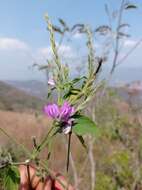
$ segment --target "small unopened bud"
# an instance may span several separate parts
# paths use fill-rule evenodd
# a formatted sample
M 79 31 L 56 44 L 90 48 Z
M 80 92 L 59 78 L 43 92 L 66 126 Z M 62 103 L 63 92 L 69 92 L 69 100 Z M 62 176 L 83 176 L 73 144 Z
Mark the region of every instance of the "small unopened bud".
M 55 83 L 53 79 L 49 79 L 48 81 L 48 85 L 53 86 L 55 86 Z
M 30 161 L 30 159 L 28 159 L 24 161 L 26 162 L 24 163 L 28 164 Z
M 71 130 L 71 126 L 67 126 L 65 127 L 64 127 L 62 131 L 64 134 L 68 134 Z

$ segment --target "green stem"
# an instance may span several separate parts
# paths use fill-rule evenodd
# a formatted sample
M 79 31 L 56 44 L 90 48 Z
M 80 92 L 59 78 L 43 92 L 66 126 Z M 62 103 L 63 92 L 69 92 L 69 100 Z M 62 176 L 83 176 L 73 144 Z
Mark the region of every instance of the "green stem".
M 56 128 L 54 127 L 52 127 L 47 134 L 40 144 L 37 148 L 37 150 L 36 148 L 32 154 L 32 159 L 38 158 L 37 157 L 44 147 L 47 146 L 47 145 L 51 139 L 58 131 L 57 128 L 55 132 L 52 130 Z M 52 131 L 54 132 L 52 133 L 54 134 L 50 135 Z
M 67 159 L 67 173 L 69 168 L 69 164 L 70 158 L 69 160 L 70 156 L 70 150 L 71 140 L 71 136 L 72 132 L 69 133 L 68 146 Z

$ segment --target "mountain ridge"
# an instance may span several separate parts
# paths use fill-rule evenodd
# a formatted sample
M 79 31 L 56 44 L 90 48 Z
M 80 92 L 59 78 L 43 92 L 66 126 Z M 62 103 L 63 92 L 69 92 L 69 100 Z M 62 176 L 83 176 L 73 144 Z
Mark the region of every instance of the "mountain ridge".
M 42 107 L 44 102 L 42 98 L 39 98 L 29 94 L 24 91 L 19 89 L 15 87 L 10 85 L 3 81 L 0 81 L 0 109 L 5 110 L 16 111 L 33 110 L 38 110 Z

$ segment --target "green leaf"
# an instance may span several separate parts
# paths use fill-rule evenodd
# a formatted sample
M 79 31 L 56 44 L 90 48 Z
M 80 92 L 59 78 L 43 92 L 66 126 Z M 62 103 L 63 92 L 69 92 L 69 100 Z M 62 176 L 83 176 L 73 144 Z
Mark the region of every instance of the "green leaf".
M 64 99 L 66 99 L 70 97 L 70 96 L 74 96 L 78 94 L 80 91 L 80 89 L 74 88 L 70 88 L 68 92 L 64 95 Z
M 125 7 L 126 11 L 128 9 L 136 9 L 138 7 L 134 4 L 126 4 Z
M 20 174 L 18 168 L 15 166 L 9 166 L 9 167 L 6 171 L 4 175 L 4 189 L 7 190 L 17 190 L 19 189 L 20 179 Z
M 81 77 L 78 77 L 73 79 L 71 82 L 73 85 L 79 82 L 83 79 L 87 79 L 86 78 L 85 76 Z
M 83 147 L 87 150 L 87 147 L 84 140 L 82 136 L 78 135 L 77 136 L 78 138 Z
M 52 27 L 54 31 L 59 33 L 62 34 L 63 34 L 63 32 L 58 26 L 52 25 Z
M 77 115 L 79 116 L 76 116 L 75 121 L 75 123 L 73 127 L 73 131 L 76 135 L 80 135 L 81 136 L 86 134 L 97 135 L 98 133 L 98 128 L 97 128 L 95 123 L 89 118 L 85 116 L 81 115 Z
M 101 35 L 106 35 L 111 32 L 112 29 L 107 25 L 101 25 L 103 26 L 98 26 L 100 27 L 96 28 L 95 32 L 99 33 Z
M 64 28 L 64 31 L 69 31 L 69 28 L 63 19 L 60 18 L 58 19 L 60 23 Z

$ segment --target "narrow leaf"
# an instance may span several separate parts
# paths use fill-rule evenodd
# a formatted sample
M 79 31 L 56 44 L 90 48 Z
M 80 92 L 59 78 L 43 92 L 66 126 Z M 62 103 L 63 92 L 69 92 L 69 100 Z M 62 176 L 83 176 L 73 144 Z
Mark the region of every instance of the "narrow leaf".
M 63 34 L 63 32 L 58 26 L 52 25 L 52 27 L 54 31 L 59 33 L 62 34 Z
M 130 35 L 122 32 L 118 32 L 118 36 L 121 38 L 124 37 L 129 38 L 130 36 Z
M 128 9 L 136 9 L 138 7 L 136 5 L 132 4 L 126 4 L 125 7 L 126 11 Z
M 86 27 L 85 26 L 84 24 L 76 24 L 71 28 L 71 32 L 75 32 L 73 31 L 79 32 L 84 31 L 82 30 Z
M 78 138 L 83 147 L 87 150 L 87 147 L 84 140 L 82 136 L 78 135 L 77 136 Z
M 123 24 L 122 24 L 118 26 L 118 30 L 119 30 L 125 27 L 130 27 L 130 25 L 126 23 L 125 23 Z
M 69 28 L 66 23 L 63 19 L 60 18 L 58 19 L 60 23 L 64 28 L 64 30 L 69 31 Z
M 100 34 L 101 35 L 106 35 L 111 32 L 111 28 L 110 27 L 106 25 L 101 25 L 103 26 L 98 26 L 100 27 L 96 28 L 95 32 Z
M 7 190 L 18 190 L 20 181 L 20 174 L 18 168 L 15 166 L 9 166 L 8 170 L 5 172 L 4 179 L 4 189 Z
M 86 78 L 85 76 L 81 77 L 78 77 L 72 80 L 71 83 L 74 84 L 78 83 L 79 82 L 83 79 L 87 79 Z

